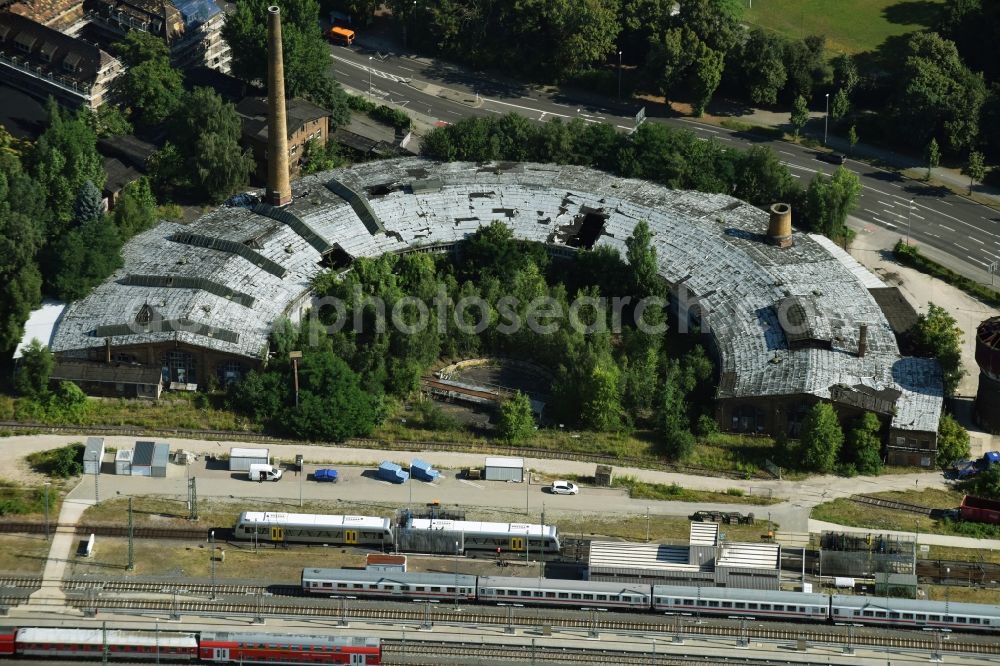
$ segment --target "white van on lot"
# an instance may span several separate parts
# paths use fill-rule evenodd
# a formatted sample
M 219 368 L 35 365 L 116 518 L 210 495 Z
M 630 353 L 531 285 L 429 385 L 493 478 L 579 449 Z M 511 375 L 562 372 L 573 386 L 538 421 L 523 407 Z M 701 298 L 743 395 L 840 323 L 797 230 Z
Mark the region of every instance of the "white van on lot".
M 249 471 L 249 480 L 261 482 L 265 481 L 278 481 L 282 476 L 282 470 L 271 465 L 263 464 L 251 464 Z

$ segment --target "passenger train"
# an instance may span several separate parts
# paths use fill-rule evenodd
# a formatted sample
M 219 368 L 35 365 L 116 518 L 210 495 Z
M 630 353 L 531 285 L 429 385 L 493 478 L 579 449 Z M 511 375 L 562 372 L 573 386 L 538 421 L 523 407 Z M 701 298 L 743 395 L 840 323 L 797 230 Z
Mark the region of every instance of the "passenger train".
M 975 604 L 729 588 L 669 586 L 632 583 L 577 581 L 544 578 L 455 575 L 436 573 L 389 573 L 360 570 L 306 568 L 302 572 L 301 587 L 306 594 L 339 597 L 343 596 L 421 601 L 428 600 L 547 606 L 551 607 L 617 609 L 623 611 L 752 618 L 756 619 L 861 624 L 916 629 L 940 629 L 1000 634 L 1000 606 Z
M 278 512 L 242 512 L 232 532 L 236 539 L 272 543 L 321 543 L 333 545 L 365 546 L 383 549 L 391 547 L 395 542 L 395 532 L 390 520 L 382 517 L 288 513 Z M 499 548 L 505 551 L 536 553 L 559 553 L 560 543 L 557 527 L 548 525 L 429 519 L 408 517 L 405 526 L 399 529 L 413 535 L 439 533 L 459 542 L 461 551 L 478 550 L 495 551 Z
M 344 664 L 355 666 L 376 666 L 381 664 L 381 641 L 376 638 L 345 637 L 259 633 L 210 632 L 192 633 L 112 629 L 42 628 L 33 627 L 9 628 L 0 627 L 0 657 L 61 658 L 92 660 L 101 659 L 106 651 L 110 660 L 185 662 L 219 664 L 269 664 L 273 663 Z

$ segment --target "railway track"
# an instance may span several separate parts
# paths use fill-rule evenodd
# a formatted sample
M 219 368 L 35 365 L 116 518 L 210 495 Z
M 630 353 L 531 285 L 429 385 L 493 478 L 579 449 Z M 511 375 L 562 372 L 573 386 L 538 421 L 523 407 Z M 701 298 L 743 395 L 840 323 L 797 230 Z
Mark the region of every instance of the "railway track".
M 72 579 L 63 581 L 62 587 L 66 590 L 85 591 L 100 589 L 102 593 L 112 592 L 117 593 L 161 593 L 168 594 L 183 587 L 185 594 L 203 596 L 231 596 L 264 594 L 283 597 L 304 596 L 299 585 L 276 585 L 266 586 L 247 584 L 219 584 L 213 585 L 204 583 L 186 582 L 182 584 L 168 584 L 160 582 L 117 580 Z
M 246 616 L 255 618 L 284 617 L 392 622 L 536 627 L 547 624 L 568 628 L 621 633 L 626 632 L 646 634 L 722 636 L 734 637 L 738 625 L 740 634 L 748 639 L 796 642 L 801 639 L 811 643 L 850 643 L 859 647 L 897 648 L 929 651 L 933 649 L 979 655 L 1000 655 L 1000 642 L 979 642 L 963 636 L 940 642 L 932 635 L 887 635 L 883 632 L 849 631 L 845 628 L 804 626 L 800 628 L 774 627 L 752 625 L 696 624 L 690 619 L 667 618 L 649 619 L 607 619 L 594 612 L 591 618 L 561 615 L 556 618 L 491 613 L 478 608 L 455 609 L 428 604 L 421 608 L 355 608 L 346 603 L 321 606 L 265 602 L 262 594 L 246 602 L 96 598 L 88 599 L 67 599 L 68 604 L 85 612 L 122 612 L 140 614 L 152 612 L 173 615 L 195 615 Z
M 536 661 L 577 664 L 649 664 L 649 654 L 641 652 L 575 648 L 539 648 L 529 645 L 485 645 L 478 643 L 459 643 L 440 641 L 423 641 L 407 643 L 402 641 L 382 639 L 382 663 L 415 666 L 441 666 L 443 658 L 459 665 L 463 660 L 494 661 L 512 663 L 532 663 Z M 675 664 L 690 663 L 660 658 L 658 664 Z
M 159 528 L 137 527 L 133 529 L 133 538 L 142 539 L 176 539 L 209 540 L 209 528 Z M 58 530 L 71 531 L 77 534 L 86 535 L 92 534 L 105 537 L 128 537 L 128 527 L 118 525 L 73 525 L 51 524 L 47 527 L 50 533 L 54 533 Z M 0 524 L 0 533 L 37 534 L 45 533 L 46 527 L 45 523 L 29 522 L 5 522 Z M 232 537 L 232 528 L 212 528 L 215 532 L 216 541 L 225 542 Z
M 886 499 L 867 495 L 853 495 L 849 498 L 856 503 L 878 506 L 878 507 L 930 516 L 936 510 L 929 507 Z

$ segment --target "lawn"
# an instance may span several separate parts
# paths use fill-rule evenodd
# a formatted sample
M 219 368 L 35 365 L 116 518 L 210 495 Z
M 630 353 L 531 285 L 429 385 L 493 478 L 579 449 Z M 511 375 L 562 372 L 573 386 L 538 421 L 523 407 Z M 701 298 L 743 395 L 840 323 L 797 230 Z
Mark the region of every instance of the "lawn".
M 791 37 L 800 38 L 813 34 L 821 34 L 827 36 L 827 49 L 833 53 L 854 53 L 876 49 L 889 37 L 902 35 L 931 26 L 936 20 L 943 0 L 751 0 L 752 8 L 746 10 L 744 17 L 747 22 Z
M 812 511 L 811 518 L 849 526 L 868 528 L 875 530 L 889 530 L 985 538 L 1000 538 L 1000 527 L 983 524 L 932 518 L 928 516 L 858 503 L 846 498 L 817 505 Z M 963 496 L 962 492 L 931 489 L 916 491 L 896 491 L 876 493 L 871 495 L 901 502 L 934 508 L 951 509 L 958 507 Z

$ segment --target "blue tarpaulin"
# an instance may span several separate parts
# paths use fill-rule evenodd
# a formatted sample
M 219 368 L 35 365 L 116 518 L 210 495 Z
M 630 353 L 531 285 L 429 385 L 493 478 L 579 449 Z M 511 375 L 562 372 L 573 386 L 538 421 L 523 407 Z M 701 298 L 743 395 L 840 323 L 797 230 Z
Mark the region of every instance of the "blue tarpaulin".
M 409 474 L 402 469 L 400 465 L 387 461 L 383 461 L 378 468 L 378 478 L 395 483 L 403 483 L 409 478 Z
M 439 476 L 439 472 L 433 469 L 430 463 L 418 459 L 414 459 L 411 464 L 410 472 L 415 479 L 431 482 L 436 480 Z

